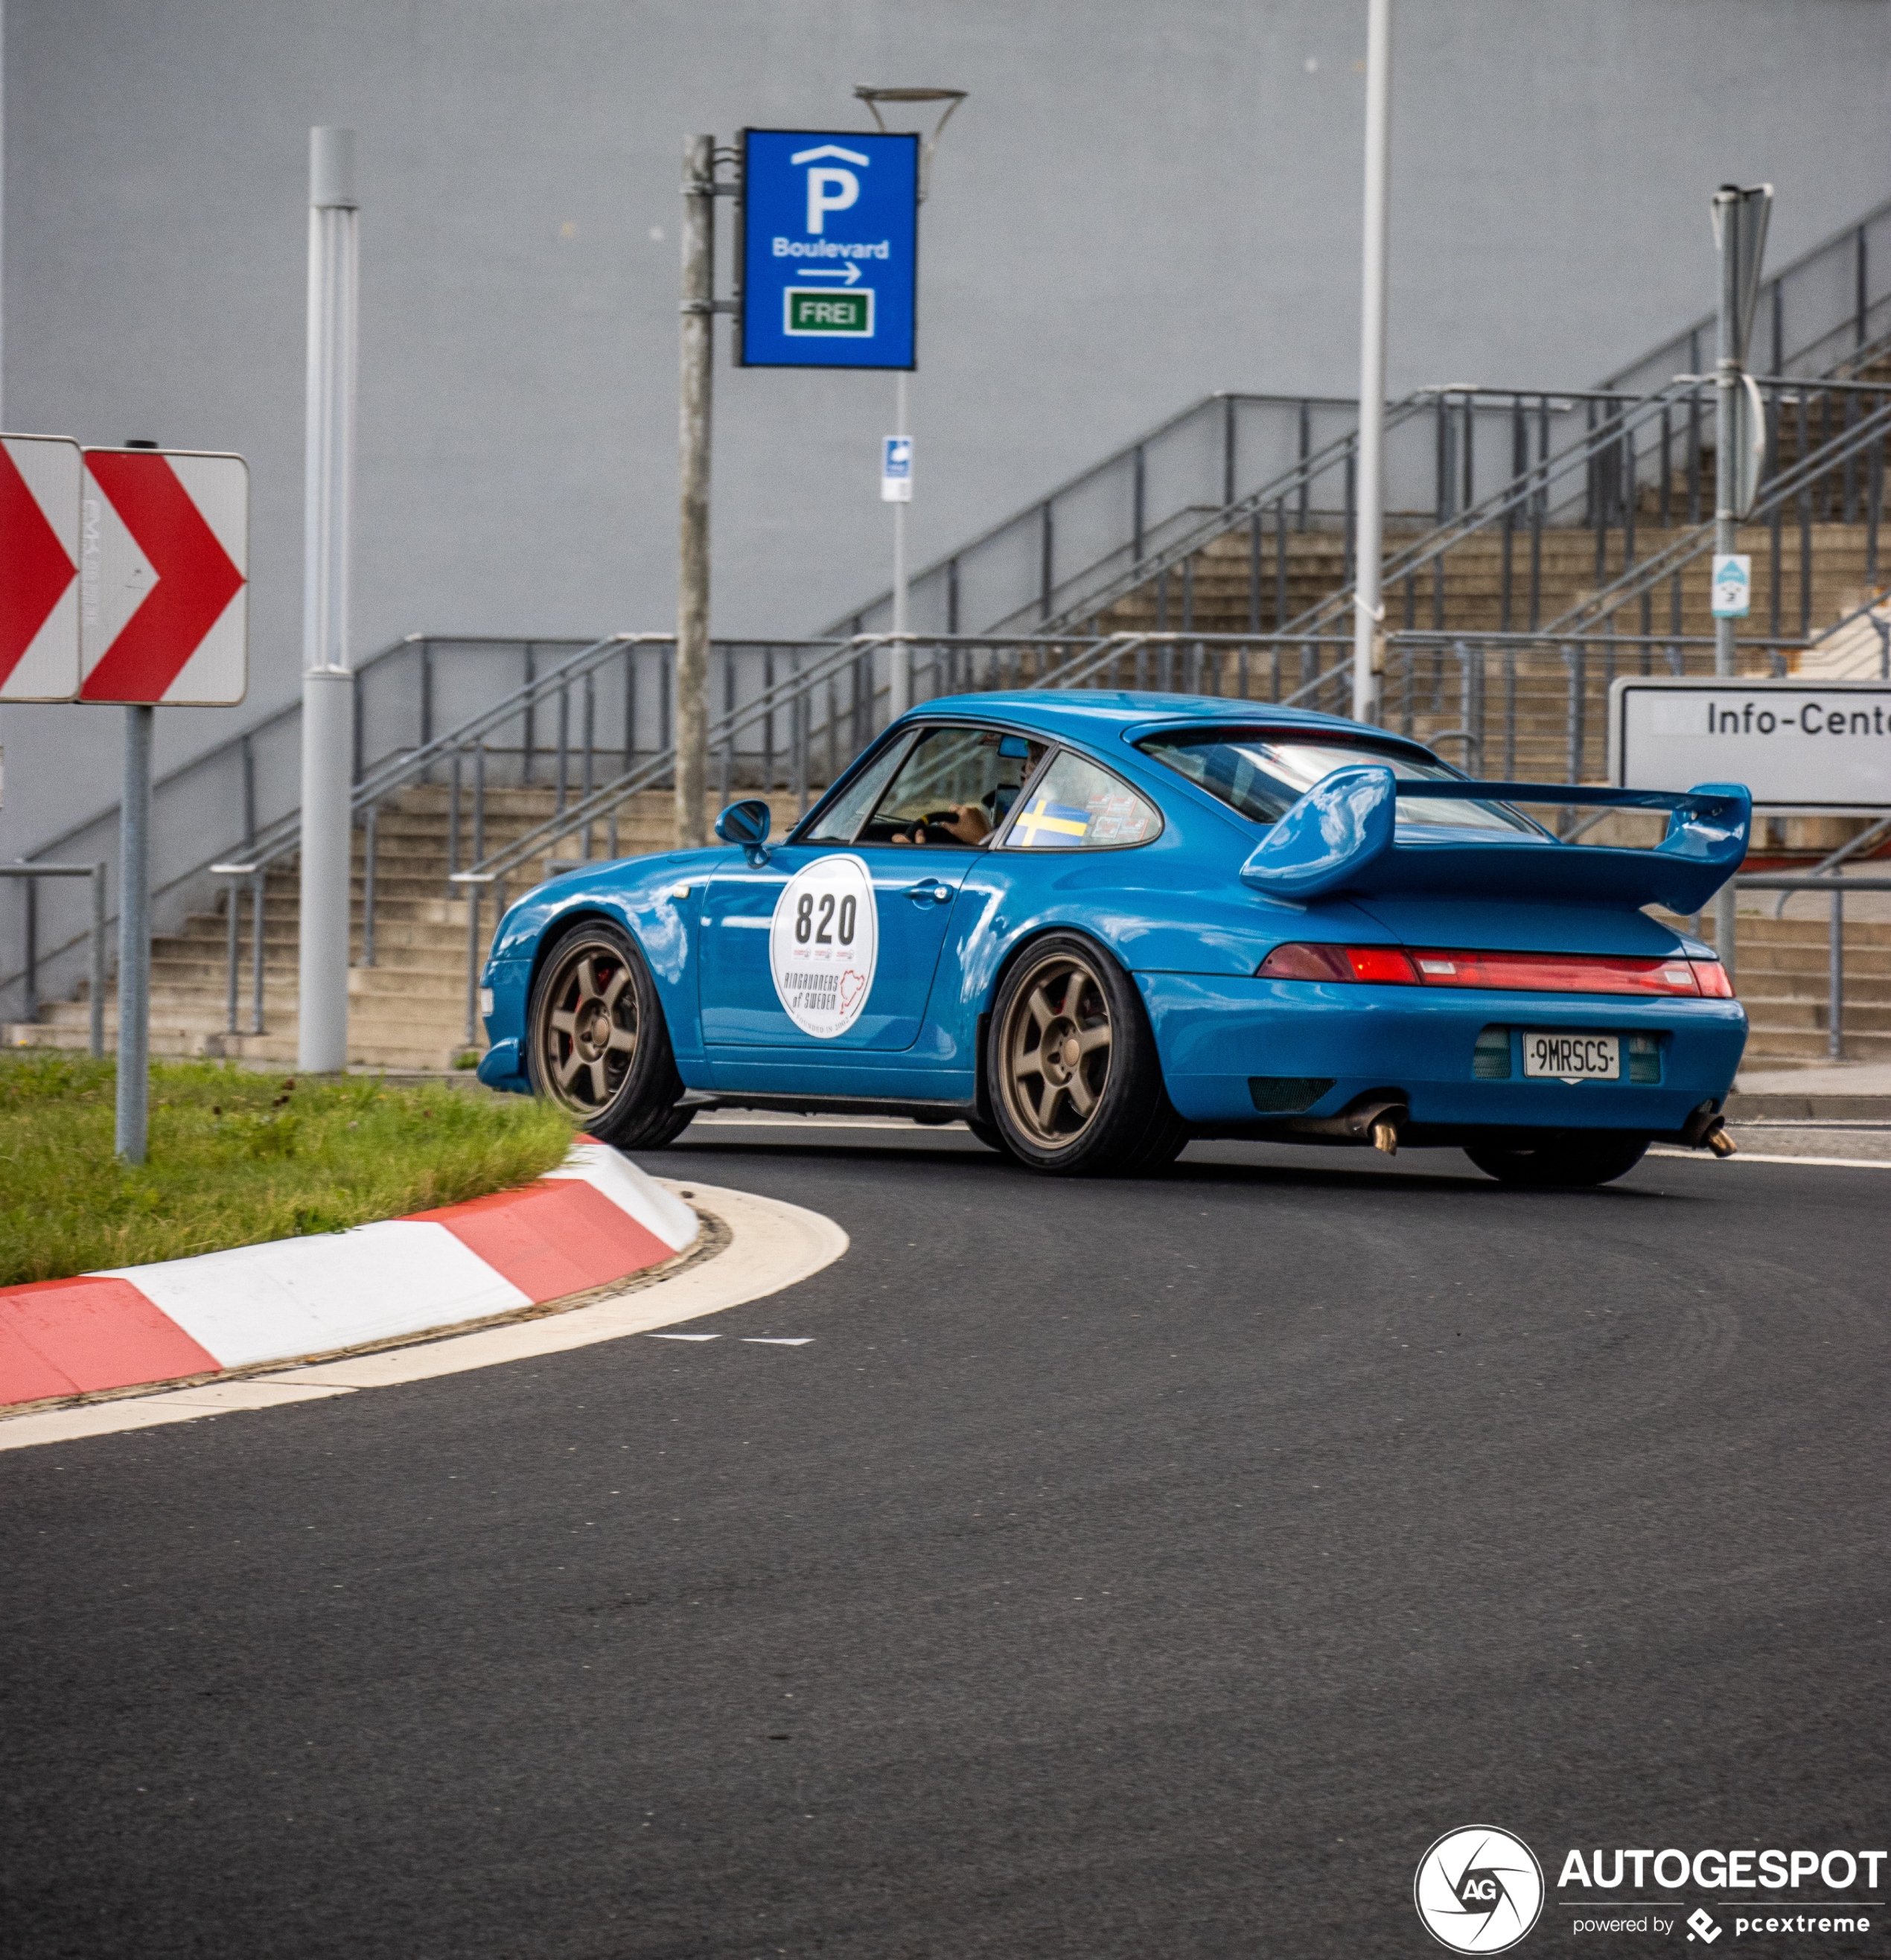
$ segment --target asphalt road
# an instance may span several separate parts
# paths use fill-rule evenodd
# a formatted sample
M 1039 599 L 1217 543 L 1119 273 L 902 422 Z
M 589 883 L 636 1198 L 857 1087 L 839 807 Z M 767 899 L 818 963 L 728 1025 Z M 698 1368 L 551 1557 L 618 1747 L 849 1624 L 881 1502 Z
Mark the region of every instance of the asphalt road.
M 714 1342 L 638 1338 L 431 1382 L 13 1454 L 0 1470 L 0 1952 L 24 1956 L 1354 1956 L 1435 1952 L 1410 1903 L 1419 1855 L 1452 1826 L 1501 1824 L 1534 1846 L 1552 1886 L 1568 1847 L 1886 1844 L 1887 1173 L 1664 1158 L 1597 1194 L 1514 1194 L 1456 1156 L 1197 1148 L 1167 1179 L 1129 1185 L 1033 1181 L 956 1134 L 752 1129 L 701 1125 L 650 1167 L 793 1199 L 839 1219 L 854 1249 L 811 1282 L 705 1324 Z M 1577 1939 L 1555 1903 L 1522 1951 L 1649 1952 L 1648 1939 Z M 1877 1935 L 1810 1943 L 1819 1953 L 1886 1950 Z M 1808 1951 L 1805 1940 L 1743 1940 L 1740 1953 Z

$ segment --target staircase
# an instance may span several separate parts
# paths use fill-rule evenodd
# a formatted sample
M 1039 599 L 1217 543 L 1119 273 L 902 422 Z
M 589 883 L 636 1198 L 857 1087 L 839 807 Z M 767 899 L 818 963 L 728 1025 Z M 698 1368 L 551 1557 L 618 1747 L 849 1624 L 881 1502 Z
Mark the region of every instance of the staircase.
M 361 966 L 365 833 L 355 831 L 349 1039 L 351 1063 L 398 1070 L 447 1070 L 466 1055 L 467 901 L 448 894 L 449 794 L 444 787 L 423 785 L 405 791 L 377 816 L 375 965 Z M 153 940 L 150 1051 L 163 1057 L 217 1056 L 292 1066 L 297 1053 L 298 869 L 291 859 L 265 879 L 262 1034 L 251 1033 L 252 980 L 249 888 L 240 886 L 215 912 L 191 916 L 180 931 Z M 556 814 L 556 791 L 549 787 L 488 790 L 485 830 L 491 848 L 499 848 Z M 45 1004 L 37 1021 L 0 1027 L 0 1043 L 83 1050 L 88 1044 L 89 1004 L 83 988 L 74 1000 Z M 651 791 L 629 800 L 619 814 L 619 849 L 627 857 L 672 848 L 675 803 L 669 791 Z M 228 1029 L 228 905 L 233 899 L 241 906 L 237 1033 Z M 105 1018 L 108 1043 L 116 1038 L 116 987 L 108 994 Z M 578 839 L 561 844 L 557 857 L 578 861 Z M 495 921 L 489 905 L 482 923 L 489 934 Z

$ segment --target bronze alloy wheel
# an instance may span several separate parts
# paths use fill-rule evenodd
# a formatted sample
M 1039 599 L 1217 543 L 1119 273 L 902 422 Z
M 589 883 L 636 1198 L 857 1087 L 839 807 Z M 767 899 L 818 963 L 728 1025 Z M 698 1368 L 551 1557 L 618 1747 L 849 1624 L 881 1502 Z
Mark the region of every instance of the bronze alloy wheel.
M 1044 959 L 1025 975 L 1013 995 L 1001 1039 L 1001 1091 L 1012 1120 L 1031 1142 L 1047 1150 L 1063 1150 L 1083 1136 L 1103 1104 L 1112 1065 L 1113 1032 L 1109 996 L 1099 975 L 1087 960 L 1062 950 Z
M 551 1099 L 580 1118 L 595 1116 L 613 1102 L 635 1062 L 639 1038 L 638 991 L 629 963 L 616 947 L 581 933 L 555 953 L 555 968 L 540 992 L 534 1038 L 540 1080 Z

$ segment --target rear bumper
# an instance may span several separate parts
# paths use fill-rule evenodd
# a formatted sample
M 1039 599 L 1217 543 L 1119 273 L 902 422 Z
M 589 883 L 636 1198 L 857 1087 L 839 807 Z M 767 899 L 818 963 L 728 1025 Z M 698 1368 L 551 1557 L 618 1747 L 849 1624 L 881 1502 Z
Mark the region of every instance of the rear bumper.
M 1717 1104 L 1731 1087 L 1746 1038 L 1746 1017 L 1737 1001 L 1584 996 L 1145 974 L 1137 976 L 1154 1028 L 1169 1093 L 1179 1113 L 1198 1127 L 1235 1134 L 1283 1130 L 1292 1118 L 1335 1115 L 1367 1091 L 1396 1090 L 1409 1107 L 1415 1143 L 1428 1131 L 1590 1128 L 1674 1137 L 1703 1101 Z M 1509 1080 L 1479 1080 L 1472 1072 L 1478 1035 L 1491 1026 L 1655 1036 L 1658 1042 L 1660 1081 L 1562 1081 L 1522 1078 L 1514 1044 Z M 1273 1111 L 1257 1109 L 1255 1080 L 1301 1081 L 1313 1099 L 1296 1110 L 1292 1094 L 1272 1096 Z

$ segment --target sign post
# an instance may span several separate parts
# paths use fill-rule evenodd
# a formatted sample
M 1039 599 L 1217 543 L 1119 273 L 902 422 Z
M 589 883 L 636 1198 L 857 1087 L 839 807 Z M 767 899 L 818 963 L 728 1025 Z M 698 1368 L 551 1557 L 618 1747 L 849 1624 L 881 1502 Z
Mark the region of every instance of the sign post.
M 889 720 L 896 720 L 911 706 L 912 654 L 905 639 L 909 630 L 909 589 L 906 562 L 906 511 L 912 495 L 912 443 L 906 428 L 907 374 L 901 371 L 896 379 L 896 422 L 899 432 L 882 440 L 881 499 L 893 505 L 893 568 L 892 629 L 895 642 L 890 651 Z
M 134 1165 L 145 1161 L 147 1141 L 150 933 L 149 842 L 151 749 L 155 705 L 234 706 L 247 692 L 248 471 L 242 457 L 129 446 L 117 450 L 84 450 L 78 580 L 81 675 L 76 696 L 81 702 L 124 704 L 126 714 L 121 830 L 118 1061 L 116 1154 Z
M 298 953 L 298 1067 L 305 1073 L 339 1073 L 346 1065 L 352 855 L 351 787 L 354 695 L 349 632 L 357 375 L 358 235 L 355 131 L 319 126 L 311 129 L 305 469 L 303 722 Z
M 700 847 L 706 840 L 704 801 L 706 791 L 706 677 L 709 625 L 709 539 L 714 257 L 715 139 L 699 135 L 686 140 L 683 153 L 680 350 L 680 547 L 676 663 L 675 792 L 676 845 L 680 849 Z
M 1358 536 L 1355 555 L 1352 719 L 1362 723 L 1376 721 L 1379 710 L 1380 667 L 1383 658 L 1384 616 L 1380 587 L 1383 514 L 1383 424 L 1386 374 L 1387 250 L 1390 167 L 1391 0 L 1369 0 L 1366 97 L 1358 490 Z
M 1721 271 L 1716 370 L 1716 536 L 1714 565 L 1716 676 L 1730 676 L 1735 673 L 1735 620 L 1747 613 L 1747 605 L 1723 609 L 1722 568 L 1735 562 L 1744 476 L 1749 476 L 1756 488 L 1757 472 L 1743 471 L 1740 455 L 1740 425 L 1751 413 L 1736 397 L 1745 396 L 1744 372 L 1758 297 L 1772 187 L 1724 185 L 1712 197 L 1711 213 Z M 1731 880 L 1715 900 L 1717 947 L 1730 982 L 1734 977 L 1737 899 Z M 1750 560 L 1743 566 L 1750 592 Z

